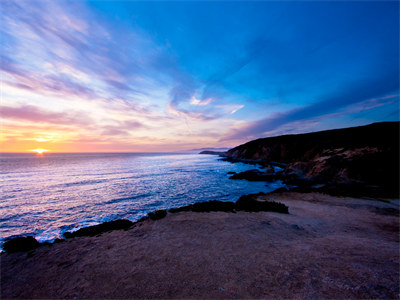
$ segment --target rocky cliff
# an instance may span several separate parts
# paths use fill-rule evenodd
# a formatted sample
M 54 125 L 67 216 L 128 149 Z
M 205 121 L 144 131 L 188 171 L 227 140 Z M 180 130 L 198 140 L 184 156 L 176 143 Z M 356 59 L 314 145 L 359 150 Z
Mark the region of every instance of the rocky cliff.
M 229 150 L 225 154 L 229 159 L 238 160 L 255 160 L 265 162 L 278 162 L 286 164 L 283 174 L 291 174 L 308 179 L 315 183 L 341 183 L 345 184 L 354 183 L 382 187 L 390 190 L 392 194 L 398 194 L 399 184 L 399 122 L 383 122 L 364 126 L 302 134 L 280 136 L 255 140 Z

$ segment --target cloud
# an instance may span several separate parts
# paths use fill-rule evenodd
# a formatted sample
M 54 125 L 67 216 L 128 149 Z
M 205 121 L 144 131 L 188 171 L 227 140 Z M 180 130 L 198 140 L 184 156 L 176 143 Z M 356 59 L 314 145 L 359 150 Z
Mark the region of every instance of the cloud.
M 178 72 L 176 73 L 174 78 L 175 84 L 169 91 L 170 101 L 167 107 L 167 112 L 175 115 L 180 116 L 185 118 L 185 122 L 187 122 L 187 118 L 198 119 L 206 121 L 209 120 L 213 120 L 220 117 L 213 112 L 210 107 L 206 107 L 212 100 L 207 100 L 204 102 L 201 100 L 196 99 L 196 88 L 198 87 L 195 82 L 190 75 Z
M 55 112 L 44 110 L 35 106 L 29 105 L 21 105 L 23 106 L 16 107 L 0 106 L 0 114 L 3 119 L 13 119 L 32 122 L 35 123 L 47 123 L 60 125 L 81 126 L 92 124 L 93 120 L 86 115 L 76 112 Z
M 295 122 L 302 121 L 307 121 L 322 117 L 337 112 L 341 109 L 366 101 L 371 101 L 372 98 L 384 97 L 394 92 L 398 92 L 399 75 L 396 67 L 392 67 L 385 74 L 373 74 L 376 75 L 350 84 L 344 90 L 333 95 L 327 95 L 320 101 L 313 104 L 294 109 L 280 113 L 275 113 L 268 117 L 248 124 L 238 129 L 233 130 L 226 136 L 222 139 L 223 141 L 234 140 L 250 139 L 263 136 L 266 132 L 270 132 L 284 125 Z
M 192 96 L 190 100 L 190 104 L 200 106 L 205 106 L 210 104 L 213 100 L 212 98 L 208 98 L 203 100 L 198 99 L 194 96 Z
M 126 121 L 118 122 L 117 125 L 110 125 L 102 126 L 100 127 L 103 136 L 116 136 L 127 137 L 131 136 L 130 132 L 133 130 L 146 128 L 147 126 L 144 125 L 140 122 L 133 120 L 130 120 Z
M 2 53 L 0 68 L 6 85 L 47 96 L 67 97 L 76 97 L 87 100 L 97 101 L 101 100 L 108 101 L 115 98 L 137 105 L 142 102 L 149 105 L 147 99 L 151 98 L 153 102 L 157 101 L 156 90 L 169 90 L 169 94 L 164 94 L 165 99 L 169 96 L 169 111 L 190 119 L 211 120 L 222 118 L 226 112 L 211 104 L 219 99 L 198 98 L 197 91 L 202 85 L 189 74 L 183 71 L 174 57 L 165 46 L 157 44 L 141 29 L 128 26 L 113 26 L 93 13 L 81 2 L 59 1 L 40 1 L 30 2 L 5 0 L 1 31 L 7 44 Z
M 226 110 L 231 114 L 237 113 L 236 112 L 244 107 L 244 105 L 226 104 L 228 105 L 217 105 L 217 107 L 222 108 Z
M 3 82 L 4 84 L 18 88 L 42 94 L 55 95 L 67 97 L 70 96 L 77 96 L 89 99 L 96 99 L 100 97 L 91 89 L 78 83 L 71 78 L 61 76 L 45 75 L 38 73 L 33 73 L 27 70 L 22 70 L 15 64 L 6 59 L 2 59 L 1 62 L 0 68 L 5 74 Z
M 147 94 L 149 83 L 161 85 L 159 71 L 153 67 L 153 61 L 167 61 L 162 59 L 165 55 L 162 50 L 154 51 L 159 48 L 141 31 L 119 26 L 110 26 L 96 15 L 90 12 L 82 2 L 58 1 L 37 1 L 33 2 L 4 0 L 2 4 L 3 11 L 0 31 L 7 47 L 2 47 L 1 68 L 7 77 L 6 84 L 40 93 L 57 93 L 65 95 L 74 95 L 88 99 L 94 99 L 109 98 L 116 95 L 123 96 L 125 101 L 137 100 L 136 96 Z
M 178 116 L 183 117 L 187 123 L 187 118 L 188 118 L 205 121 L 210 121 L 218 119 L 222 116 L 220 115 L 210 111 L 210 109 L 207 111 L 199 111 L 187 109 L 180 107 L 179 107 L 172 101 L 168 104 L 167 111 L 169 113 Z
M 189 119 L 193 119 L 205 121 L 210 121 L 220 119 L 227 115 L 235 113 L 238 110 L 244 107 L 244 105 L 230 104 L 223 104 L 222 99 L 208 97 L 210 98 L 199 97 L 199 91 L 202 88 L 196 88 L 194 81 L 187 75 L 185 76 L 181 76 L 176 80 L 180 81 L 170 90 L 170 97 L 172 100 L 168 103 L 167 112 L 172 114 L 186 118 L 185 123 Z M 202 90 L 207 89 L 203 85 Z
M 103 126 L 102 129 L 102 136 L 129 136 L 129 132 L 128 132 L 125 130 L 124 130 L 118 126 Z

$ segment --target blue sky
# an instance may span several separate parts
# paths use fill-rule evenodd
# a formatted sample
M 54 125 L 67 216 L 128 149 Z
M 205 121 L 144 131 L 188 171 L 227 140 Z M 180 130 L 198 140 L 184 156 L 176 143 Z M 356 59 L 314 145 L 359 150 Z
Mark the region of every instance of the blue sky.
M 169 151 L 203 147 L 233 146 L 260 137 L 363 125 L 374 122 L 399 120 L 399 3 L 395 1 L 366 2 L 350 1 L 331 2 L 219 1 L 196 2 L 192 1 L 34 1 L 2 1 L 1 24 L 2 135 L 2 151 L 23 151 L 30 147 L 44 147 L 54 151 Z

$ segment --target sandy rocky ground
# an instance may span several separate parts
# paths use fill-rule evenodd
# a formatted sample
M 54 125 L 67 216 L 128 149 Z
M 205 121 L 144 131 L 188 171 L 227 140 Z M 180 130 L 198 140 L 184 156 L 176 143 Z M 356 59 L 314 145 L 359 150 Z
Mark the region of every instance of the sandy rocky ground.
M 163 219 L 155 221 L 147 220 L 128 230 L 112 231 L 99 236 L 74 238 L 61 243 L 42 247 L 27 253 L 1 254 L 1 298 L 210 298 L 399 298 L 399 222 L 398 199 L 387 202 L 368 199 L 339 198 L 316 193 L 304 194 L 289 193 L 265 195 L 263 199 L 278 201 L 288 205 L 290 214 L 267 212 L 250 213 L 246 212 L 229 213 L 223 212 L 198 213 L 190 212 L 170 213 Z

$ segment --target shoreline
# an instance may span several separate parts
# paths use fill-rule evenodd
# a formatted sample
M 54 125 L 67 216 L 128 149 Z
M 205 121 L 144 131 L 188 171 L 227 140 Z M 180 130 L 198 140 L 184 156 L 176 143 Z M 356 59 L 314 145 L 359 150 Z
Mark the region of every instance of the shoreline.
M 260 193 L 244 195 L 235 202 L 214 200 L 204 202 L 200 202 L 180 207 L 163 210 L 157 210 L 149 213 L 143 217 L 133 222 L 126 219 L 118 219 L 80 228 L 76 230 L 64 232 L 61 238 L 57 238 L 50 242 L 49 241 L 39 242 L 35 237 L 24 235 L 9 238 L 4 240 L 2 251 L 0 255 L 7 253 L 22 252 L 33 250 L 37 248 L 63 242 L 70 238 L 86 236 L 93 236 L 115 230 L 127 230 L 147 220 L 158 220 L 164 218 L 167 214 L 180 212 L 184 211 L 189 212 L 230 212 L 245 211 L 249 212 L 270 211 L 274 211 L 284 213 L 288 213 L 288 207 L 280 203 L 270 202 L 260 203 L 255 199 L 261 195 L 265 195 L 278 192 L 287 191 L 284 187 L 268 193 Z
M 386 203 L 381 201 L 338 197 L 315 193 L 282 192 L 256 196 L 257 200 L 280 202 L 289 207 L 289 214 L 273 212 L 251 212 L 239 211 L 235 213 L 222 211 L 207 212 L 179 211 L 155 220 L 149 218 L 124 230 L 114 230 L 95 235 L 70 238 L 63 242 L 45 245 L 34 250 L 1 255 L 1 294 L 3 298 L 208 298 L 260 298 L 271 297 L 308 298 L 312 297 L 347 298 L 396 298 L 399 292 L 398 213 L 398 199 Z
M 254 208 L 254 200 L 263 196 L 286 193 L 298 193 L 303 194 L 318 193 L 322 195 L 344 198 L 349 197 L 367 200 L 374 200 L 389 203 L 400 199 L 392 196 L 377 197 L 373 193 L 371 197 L 366 196 L 367 192 L 360 192 L 361 186 L 354 192 L 349 192 L 353 186 L 335 191 L 335 186 L 329 186 L 325 185 L 316 187 L 304 186 L 299 185 L 292 187 L 281 187 L 275 190 L 266 193 L 262 192 L 251 194 L 241 196 L 236 202 L 214 200 L 203 202 L 198 202 L 181 207 L 157 210 L 148 213 L 144 216 L 137 220 L 133 221 L 126 219 L 118 219 L 107 221 L 94 225 L 80 227 L 75 230 L 63 232 L 61 236 L 50 241 L 38 241 L 35 236 L 25 235 L 14 236 L 4 239 L 0 253 L 0 256 L 9 252 L 4 250 L 4 245 L 9 242 L 17 241 L 16 247 L 22 249 L 17 251 L 13 250 L 11 252 L 16 252 L 20 251 L 24 252 L 32 250 L 42 246 L 46 246 L 58 243 L 63 242 L 70 238 L 84 236 L 92 236 L 115 230 L 126 230 L 137 225 L 146 220 L 157 220 L 165 217 L 169 213 L 174 213 L 182 211 L 199 212 L 212 212 L 210 211 L 234 212 L 244 210 L 235 206 L 240 199 L 252 202 L 248 208 L 248 212 L 260 211 L 260 208 Z M 265 206 L 264 211 L 275 211 Z M 288 207 L 282 209 L 284 213 L 288 213 Z M 24 239 L 30 239 L 25 241 Z

